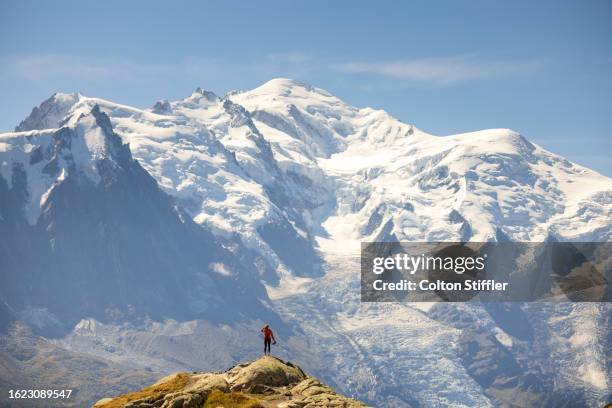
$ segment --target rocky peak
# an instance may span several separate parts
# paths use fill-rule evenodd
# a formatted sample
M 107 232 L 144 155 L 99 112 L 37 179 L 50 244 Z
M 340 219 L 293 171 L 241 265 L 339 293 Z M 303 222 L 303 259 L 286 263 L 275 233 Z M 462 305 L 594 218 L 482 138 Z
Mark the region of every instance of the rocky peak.
M 171 111 L 171 106 L 168 100 L 164 99 L 157 101 L 153 107 L 152 106 L 152 111 L 157 114 L 169 114 Z
M 323 407 L 356 408 L 365 407 L 363 403 L 336 393 L 332 388 L 323 384 L 316 378 L 308 375 L 298 366 L 271 356 L 266 356 L 252 362 L 237 365 L 223 373 L 176 373 L 163 378 L 154 384 L 139 391 L 112 398 L 105 398 L 95 403 L 94 408 L 131 408 L 174 407 L 178 408 L 213 407 L 249 407 L 253 408 L 274 407 L 282 408 Z
M 219 101 L 220 98 L 213 92 L 211 91 L 201 89 L 203 88 L 197 87 L 195 91 L 193 93 L 189 98 L 193 101 L 205 100 L 209 102 L 214 102 Z
M 15 128 L 16 132 L 54 128 L 57 128 L 60 121 L 67 115 L 74 104 L 78 102 L 81 97 L 81 93 L 54 93 L 51 97 L 44 101 L 38 106 L 33 108 L 31 113 Z

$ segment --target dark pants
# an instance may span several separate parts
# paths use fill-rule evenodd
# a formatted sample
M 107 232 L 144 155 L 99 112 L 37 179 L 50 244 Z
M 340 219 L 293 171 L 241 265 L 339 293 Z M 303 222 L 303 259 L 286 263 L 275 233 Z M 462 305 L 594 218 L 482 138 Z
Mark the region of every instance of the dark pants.
M 264 339 L 264 354 L 270 354 L 271 346 L 271 339 Z

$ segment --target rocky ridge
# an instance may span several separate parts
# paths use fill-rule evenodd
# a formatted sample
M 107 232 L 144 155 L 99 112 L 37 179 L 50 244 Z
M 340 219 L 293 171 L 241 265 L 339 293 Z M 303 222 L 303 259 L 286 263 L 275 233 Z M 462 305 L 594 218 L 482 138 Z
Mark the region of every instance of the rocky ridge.
M 139 391 L 112 398 L 105 398 L 95 403 L 94 408 L 151 408 L 155 407 L 170 408 L 222 407 L 227 408 L 238 407 L 261 408 L 267 407 L 290 408 L 305 408 L 326 407 L 353 408 L 366 407 L 363 403 L 336 393 L 332 388 L 323 384 L 317 379 L 307 374 L 299 367 L 293 364 L 271 356 L 266 356 L 252 362 L 237 365 L 223 373 L 176 373 L 165 377 L 154 384 Z

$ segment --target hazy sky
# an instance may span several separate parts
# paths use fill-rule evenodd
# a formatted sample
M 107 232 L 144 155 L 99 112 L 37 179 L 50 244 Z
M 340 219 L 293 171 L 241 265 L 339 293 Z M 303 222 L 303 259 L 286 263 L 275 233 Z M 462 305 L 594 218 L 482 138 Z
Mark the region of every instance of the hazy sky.
M 417 2 L 297 1 L 173 1 L 4 1 L 0 1 L 0 131 L 11 131 L 31 109 L 56 91 L 75 91 L 145 108 L 162 98 L 175 99 L 189 95 L 197 86 L 223 94 L 232 89 L 250 89 L 274 77 L 290 77 L 325 89 L 353 105 L 385 109 L 396 117 L 433 134 L 442 135 L 495 127 L 512 128 L 549 150 L 612 177 L 612 1 L 421 1 Z

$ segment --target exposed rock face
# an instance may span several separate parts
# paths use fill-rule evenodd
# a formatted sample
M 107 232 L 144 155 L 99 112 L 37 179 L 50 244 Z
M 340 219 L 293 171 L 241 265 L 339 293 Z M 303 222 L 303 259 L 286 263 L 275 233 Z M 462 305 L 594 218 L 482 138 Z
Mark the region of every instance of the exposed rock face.
M 306 374 L 300 367 L 274 357 L 266 356 L 253 362 L 237 365 L 224 373 L 176 373 L 163 378 L 156 383 L 139 391 L 114 398 L 103 398 L 95 404 L 93 408 L 148 408 L 159 407 L 163 408 L 238 407 L 251 407 L 305 408 L 326 407 L 353 408 L 366 407 L 363 403 L 338 394 L 331 388 L 323 384 L 317 379 Z

